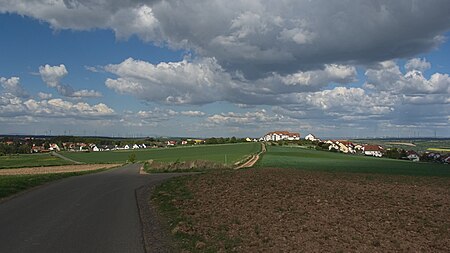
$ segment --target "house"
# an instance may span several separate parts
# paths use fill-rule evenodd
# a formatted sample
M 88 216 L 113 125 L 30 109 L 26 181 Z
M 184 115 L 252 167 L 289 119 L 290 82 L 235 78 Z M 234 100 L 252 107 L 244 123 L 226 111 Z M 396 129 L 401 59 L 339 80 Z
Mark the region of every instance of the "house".
M 188 141 L 187 140 L 183 140 L 181 143 L 181 145 L 187 145 L 188 143 Z
M 300 134 L 298 133 L 293 133 L 286 131 L 273 131 L 275 132 L 270 132 L 263 136 L 262 139 L 264 141 L 271 141 L 290 140 L 300 140 Z
M 45 148 L 42 146 L 35 146 L 35 145 L 34 143 L 31 149 L 31 153 L 39 153 L 44 152 Z
M 134 144 L 132 148 L 133 149 L 139 149 L 140 148 L 139 145 L 135 144 Z
M 128 144 L 124 146 L 123 149 L 127 150 L 131 148 L 130 147 Z
M 139 145 L 139 147 L 144 149 L 148 147 L 144 144 L 140 144 L 142 145 Z
M 365 155 L 370 156 L 378 157 L 382 157 L 383 153 L 383 147 L 376 145 L 366 145 L 363 147 L 363 151 Z
M 83 151 L 88 149 L 88 145 L 84 143 L 77 143 L 78 148 L 79 146 L 79 151 Z
M 252 139 L 248 137 L 245 139 L 247 142 L 252 142 Z
M 444 163 L 449 164 L 450 164 L 450 155 L 446 157 L 443 159 L 443 161 Z
M 340 149 L 339 145 L 336 144 L 336 141 L 330 140 L 328 140 L 323 143 L 328 144 L 328 150 L 330 151 L 334 149 L 334 150 L 338 151 Z
M 101 150 L 96 146 L 92 146 L 92 151 L 97 152 Z
M 170 140 L 166 142 L 166 145 L 169 146 L 174 146 L 178 143 L 177 142 L 173 140 Z
M 51 151 L 61 151 L 59 146 L 57 144 L 53 143 L 54 144 L 50 144 L 49 149 Z
M 194 142 L 194 144 L 202 144 L 206 141 L 199 139 L 195 139 Z
M 356 145 L 351 142 L 347 141 L 336 141 L 336 143 L 339 147 L 339 150 L 344 153 L 349 153 L 353 154 L 356 153 L 355 147 Z
M 312 141 L 319 141 L 321 140 L 317 138 L 312 134 L 311 133 L 309 134 L 306 136 L 305 135 L 305 140 Z
M 420 159 L 419 154 L 412 150 L 409 151 L 407 151 L 407 158 L 412 161 L 418 162 Z

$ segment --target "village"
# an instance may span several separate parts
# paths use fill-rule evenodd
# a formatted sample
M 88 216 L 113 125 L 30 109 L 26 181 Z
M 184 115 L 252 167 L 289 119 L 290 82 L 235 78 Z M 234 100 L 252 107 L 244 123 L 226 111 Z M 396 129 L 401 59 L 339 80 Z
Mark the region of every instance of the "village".
M 78 139 L 86 139 L 86 141 L 60 141 L 69 138 L 47 137 L 18 137 L 14 138 L 0 137 L 0 155 L 6 154 L 23 153 L 42 153 L 66 151 L 67 152 L 101 152 L 127 150 L 135 150 L 161 148 L 168 148 L 180 146 L 219 144 L 246 142 L 264 142 L 270 145 L 296 145 L 324 151 L 335 152 L 352 155 L 361 155 L 396 159 L 409 160 L 416 162 L 423 161 L 446 163 L 450 163 L 450 155 L 447 153 L 422 151 L 418 151 L 411 149 L 406 150 L 401 148 L 387 148 L 380 145 L 375 145 L 368 140 L 367 143 L 356 143 L 355 141 L 343 140 L 323 140 L 310 133 L 303 137 L 298 132 L 280 131 L 272 131 L 258 138 L 238 138 L 234 137 L 228 138 L 217 138 L 213 137 L 204 139 L 184 138 L 150 138 L 135 140 L 104 140 L 100 138 L 84 138 L 78 137 Z

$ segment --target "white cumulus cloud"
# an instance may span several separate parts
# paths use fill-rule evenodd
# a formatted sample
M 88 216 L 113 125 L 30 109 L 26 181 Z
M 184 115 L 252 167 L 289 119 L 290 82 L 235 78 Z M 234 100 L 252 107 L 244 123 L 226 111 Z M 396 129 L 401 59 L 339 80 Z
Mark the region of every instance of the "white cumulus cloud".
M 103 95 L 99 92 L 94 90 L 85 90 L 87 89 L 79 90 L 74 90 L 72 86 L 66 84 L 62 84 L 61 81 L 66 75 L 67 77 L 68 72 L 64 64 L 60 64 L 59 66 L 51 66 L 47 64 L 39 67 L 39 72 L 43 81 L 47 84 L 48 87 L 55 88 L 60 95 L 68 97 L 75 97 L 80 98 L 85 97 L 100 97 Z
M 20 83 L 20 78 L 18 77 L 12 77 L 8 79 L 9 78 L 0 77 L 0 83 L 4 90 L 4 92 L 9 93 L 15 96 L 25 98 L 29 96 L 28 94 L 25 90 Z

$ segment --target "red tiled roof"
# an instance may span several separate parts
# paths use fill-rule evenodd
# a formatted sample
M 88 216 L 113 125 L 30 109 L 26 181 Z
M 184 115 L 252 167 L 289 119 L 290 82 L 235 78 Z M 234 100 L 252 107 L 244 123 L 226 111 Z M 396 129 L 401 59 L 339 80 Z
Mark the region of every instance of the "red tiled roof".
M 380 146 L 374 145 L 365 145 L 364 147 L 364 151 L 381 151 L 384 149 Z

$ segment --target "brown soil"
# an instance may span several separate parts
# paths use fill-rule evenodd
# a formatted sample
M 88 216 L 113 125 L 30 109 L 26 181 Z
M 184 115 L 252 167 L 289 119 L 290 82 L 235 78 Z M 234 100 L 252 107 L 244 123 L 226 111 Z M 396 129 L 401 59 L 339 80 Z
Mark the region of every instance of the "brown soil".
M 15 175 L 36 174 L 59 173 L 70 172 L 75 172 L 88 171 L 100 169 L 105 168 L 110 168 L 119 166 L 121 164 L 91 164 L 87 165 L 70 165 L 60 166 L 38 167 L 25 168 L 13 169 L 4 169 L 0 170 L 0 175 Z
M 450 179 L 418 177 L 313 172 L 285 169 L 251 169 L 242 171 L 209 173 L 192 177 L 187 181 L 187 187 L 192 193 L 193 199 L 177 199 L 173 203 L 190 222 L 178 224 L 175 228 L 176 232 L 199 236 L 199 251 L 212 250 L 217 251 L 258 252 L 450 252 Z

